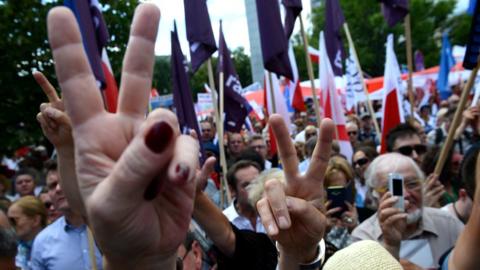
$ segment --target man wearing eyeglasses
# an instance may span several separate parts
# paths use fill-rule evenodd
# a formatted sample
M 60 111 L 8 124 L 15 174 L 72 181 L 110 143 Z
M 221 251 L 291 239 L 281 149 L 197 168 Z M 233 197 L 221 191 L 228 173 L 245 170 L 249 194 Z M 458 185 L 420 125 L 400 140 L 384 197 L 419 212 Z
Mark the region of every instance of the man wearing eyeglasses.
M 270 169 L 272 168 L 272 164 L 268 159 L 268 151 L 266 142 L 262 135 L 258 134 L 253 134 L 250 140 L 249 147 L 259 154 L 264 160 L 264 168 L 266 169 Z
M 390 130 L 386 137 L 387 141 L 387 152 L 396 152 L 411 158 L 420 166 L 423 160 L 424 155 L 427 150 L 427 146 L 421 142 L 420 136 L 415 128 L 409 124 L 403 123 Z
M 355 147 L 357 143 L 358 139 L 358 132 L 359 128 L 358 127 L 355 123 L 351 122 L 347 122 L 346 127 L 347 132 L 349 139 L 350 142 L 353 147 Z
M 353 231 L 352 236 L 354 241 L 370 239 L 380 242 L 394 257 L 408 260 L 424 268 L 437 268 L 441 256 L 453 246 L 463 227 L 462 223 L 449 214 L 438 209 L 423 206 L 423 184 L 424 174 L 416 163 L 410 158 L 398 153 L 387 153 L 376 158 L 369 166 L 365 174 L 368 186 L 373 190 L 372 194 L 379 206 L 376 214 L 364 221 Z M 388 173 L 397 173 L 403 177 L 403 189 L 404 209 L 396 208 L 395 204 L 400 198 L 388 191 Z

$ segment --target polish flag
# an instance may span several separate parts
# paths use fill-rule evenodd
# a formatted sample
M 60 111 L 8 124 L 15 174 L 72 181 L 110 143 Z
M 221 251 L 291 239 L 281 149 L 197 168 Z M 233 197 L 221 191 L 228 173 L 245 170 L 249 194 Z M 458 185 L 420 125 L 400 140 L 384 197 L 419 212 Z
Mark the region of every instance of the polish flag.
M 319 50 L 316 49 L 310 46 L 308 48 L 308 53 L 310 58 L 313 63 L 317 63 L 321 62 L 319 61 L 320 59 L 319 54 L 320 56 Z
M 401 75 L 397 59 L 394 51 L 393 42 L 393 35 L 389 34 L 387 39 L 386 58 L 384 77 L 384 92 L 382 114 L 382 126 L 381 153 L 386 153 L 386 136 L 391 129 L 404 121 L 402 109 L 400 82 L 401 80 Z
M 329 59 L 327 53 L 323 30 L 320 34 L 320 57 L 324 60 L 320 62 L 319 71 L 320 87 L 322 91 L 324 114 L 325 117 L 332 119 L 336 126 L 336 132 L 337 138 L 340 148 L 340 152 L 350 161 L 353 154 L 353 149 L 346 130 L 345 112 L 336 91 L 335 79 L 332 67 Z
M 298 111 L 306 111 L 306 107 L 304 101 L 303 95 L 301 90 L 298 70 L 294 53 L 292 45 L 290 43 L 289 50 L 289 57 L 291 65 L 294 78 L 294 81 L 292 81 L 287 78 L 286 81 L 287 83 L 286 87 L 290 88 L 289 94 L 290 92 L 290 96 L 289 100 L 291 101 L 291 107 Z
M 102 87 L 106 107 L 109 112 L 115 113 L 117 108 L 118 93 L 118 89 L 117 84 L 115 80 L 108 56 L 105 47 L 102 50 L 102 68 L 105 78 L 105 84 L 103 88 Z

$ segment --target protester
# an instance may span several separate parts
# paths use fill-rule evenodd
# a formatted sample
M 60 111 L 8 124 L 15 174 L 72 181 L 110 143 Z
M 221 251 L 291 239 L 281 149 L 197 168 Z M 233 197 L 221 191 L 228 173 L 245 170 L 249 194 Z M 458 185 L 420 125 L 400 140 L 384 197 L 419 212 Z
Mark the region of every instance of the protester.
M 16 201 L 21 197 L 30 195 L 35 196 L 39 194 L 42 188 L 36 188 L 36 184 L 37 172 L 32 168 L 22 168 L 22 169 L 18 170 L 14 177 L 14 182 L 16 194 L 8 199 L 12 201 Z
M 355 148 L 357 144 L 359 133 L 358 135 L 359 130 L 357 125 L 355 123 L 351 122 L 347 122 L 346 127 L 349 140 L 353 148 Z
M 310 138 L 308 139 L 310 140 L 306 141 L 304 149 L 305 155 L 305 159 L 300 163 L 299 164 L 299 170 L 301 174 L 305 174 L 307 170 L 310 165 L 311 157 L 313 153 L 314 149 L 316 145 L 317 140 L 317 136 L 315 136 Z
M 0 269 L 5 270 L 16 270 L 18 269 L 15 264 L 15 259 L 17 252 L 17 246 L 15 236 L 15 232 L 11 229 L 0 226 Z M 0 215 L 2 215 L 1 210 L 0 211 Z
M 268 157 L 268 151 L 266 142 L 261 134 L 255 134 L 251 136 L 249 144 L 249 147 L 257 152 L 264 160 L 264 169 L 271 169 L 272 167 L 272 163 L 267 159 Z
M 238 156 L 246 147 L 246 145 L 244 139 L 240 133 L 228 133 L 227 147 L 228 151 L 228 159 L 229 165 L 233 165 L 234 161 Z
M 210 121 L 206 120 L 200 121 L 201 135 L 202 142 L 211 142 L 216 143 L 218 142 L 214 142 L 216 131 L 214 124 Z
M 47 224 L 47 212 L 42 202 L 33 196 L 28 195 L 22 197 L 13 203 L 8 210 L 8 216 L 15 230 L 18 241 L 18 249 L 15 261 L 17 266 L 21 269 L 31 269 L 31 255 L 33 242 L 37 235 Z
M 369 140 L 375 142 L 377 141 L 377 135 L 375 132 L 372 117 L 368 112 L 365 112 L 360 115 L 361 123 L 359 136 L 359 140 L 361 141 L 365 141 Z
M 373 195 L 379 202 L 378 212 L 363 222 L 353 231 L 352 236 L 355 241 L 368 239 L 378 241 L 396 258 L 406 259 L 424 268 L 438 267 L 440 257 L 453 246 L 458 236 L 463 228 L 463 224 L 449 214 L 437 209 L 423 206 L 422 183 L 424 176 L 417 164 L 410 158 L 394 152 L 377 157 L 370 165 L 366 172 L 366 179 L 369 186 L 374 190 Z M 403 176 L 404 180 L 403 196 L 405 203 L 405 210 L 394 208 L 394 204 L 400 199 L 388 191 L 388 173 L 397 173 Z M 417 250 L 411 254 L 411 250 Z
M 370 164 L 378 155 L 375 149 L 369 146 L 359 146 L 355 151 L 352 158 L 352 165 L 355 171 L 355 188 L 356 192 L 355 203 L 359 216 L 359 221 L 362 222 L 373 214 L 376 210 L 377 206 L 373 205 L 372 197 L 365 179 L 365 172 Z
M 408 124 L 404 123 L 397 126 L 389 131 L 386 137 L 387 141 L 387 152 L 397 152 L 401 154 L 412 158 L 420 166 L 422 163 L 424 155 L 427 150 L 427 146 L 421 143 L 421 140 L 416 129 Z

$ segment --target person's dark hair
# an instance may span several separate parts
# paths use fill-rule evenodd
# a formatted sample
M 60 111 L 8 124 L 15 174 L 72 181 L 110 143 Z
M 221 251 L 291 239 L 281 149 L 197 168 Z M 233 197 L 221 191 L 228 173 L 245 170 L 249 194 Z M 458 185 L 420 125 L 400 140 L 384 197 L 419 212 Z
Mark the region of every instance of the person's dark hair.
M 30 175 L 33 179 L 36 184 L 38 180 L 38 172 L 34 169 L 29 167 L 25 167 L 20 169 L 19 169 L 15 175 L 14 178 L 15 182 L 17 178 L 17 177 L 21 175 Z
M 251 141 L 261 140 L 265 142 L 265 141 L 264 137 L 260 134 L 253 134 L 249 139 L 249 143 L 253 142 Z
M 311 157 L 313 153 L 314 149 L 316 145 L 317 140 L 317 136 L 312 136 L 312 137 L 308 139 L 308 140 L 305 144 L 304 148 L 305 150 L 305 154 L 307 157 Z
M 375 148 L 368 146 L 360 146 L 355 149 L 354 154 L 360 151 L 363 152 L 370 161 L 374 161 L 372 160 L 378 156 L 377 150 L 376 152 Z M 352 157 L 353 159 L 353 156 Z
M 425 175 L 429 175 L 434 172 L 435 167 L 438 161 L 441 150 L 441 146 L 435 145 L 430 148 L 426 153 L 421 164 L 421 168 L 425 174 Z M 443 185 L 448 181 L 454 182 L 452 178 L 453 177 L 451 169 L 451 162 L 453 154 L 452 149 L 448 154 L 441 172 L 439 176 L 439 180 Z
M 47 175 L 48 173 L 48 172 L 52 171 L 56 171 L 58 170 L 58 166 L 57 161 L 53 159 L 50 159 L 46 161 L 44 165 L 44 166 L 46 170 Z
M 236 190 L 237 179 L 235 175 L 236 175 L 237 171 L 246 168 L 253 166 L 261 172 L 260 165 L 259 167 L 258 163 L 250 160 L 241 160 L 237 162 L 228 170 L 227 177 L 228 184 L 235 190 Z
M 265 164 L 265 160 L 263 158 L 258 152 L 251 148 L 248 148 L 239 153 L 239 156 L 235 159 L 235 163 L 240 161 L 245 160 L 251 161 L 256 163 L 260 171 L 262 171 L 266 168 L 264 168 Z
M 414 136 L 418 136 L 419 137 L 417 130 L 412 126 L 411 125 L 406 123 L 402 123 L 391 129 L 388 133 L 386 137 L 387 141 L 387 152 L 393 152 L 393 148 L 395 143 L 397 139 L 401 138 L 405 138 Z
M 16 256 L 17 252 L 17 243 L 16 236 L 14 231 L 10 229 L 0 227 L 0 259 L 10 258 L 14 258 Z
M 460 183 L 460 187 L 465 189 L 469 197 L 473 200 L 474 196 L 476 187 L 476 181 L 475 177 L 476 173 L 476 164 L 478 155 L 480 151 L 480 143 L 475 143 L 477 144 L 472 145 L 466 153 L 463 158 L 460 170 L 460 177 L 459 175 Z

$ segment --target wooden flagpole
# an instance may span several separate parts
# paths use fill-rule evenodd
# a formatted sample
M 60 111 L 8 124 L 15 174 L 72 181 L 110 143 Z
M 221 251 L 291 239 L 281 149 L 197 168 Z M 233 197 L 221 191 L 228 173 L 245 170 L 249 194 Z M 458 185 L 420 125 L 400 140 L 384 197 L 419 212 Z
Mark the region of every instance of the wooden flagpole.
M 217 93 L 215 89 L 214 79 L 211 59 L 210 57 L 207 61 L 208 74 L 210 87 L 212 91 L 211 93 L 212 97 L 212 102 L 214 107 L 215 115 L 215 121 L 217 129 L 218 142 L 220 154 L 220 164 L 222 168 L 222 172 L 220 180 L 220 194 L 221 206 L 224 207 L 224 203 L 225 191 L 227 195 L 227 201 L 229 205 L 231 201 L 231 195 L 228 188 L 226 180 L 226 176 L 228 169 L 225 152 L 224 146 L 223 127 L 223 118 L 224 117 L 220 118 L 221 114 L 223 117 L 223 97 L 220 100 L 222 110 L 220 113 L 217 103 Z M 221 93 L 222 97 L 223 95 L 223 72 L 221 72 L 220 83 L 219 85 Z
M 408 95 L 411 108 L 410 109 L 410 116 L 411 114 L 410 120 L 411 124 L 413 124 L 414 118 L 414 109 L 415 107 L 413 90 L 412 73 L 413 67 L 412 44 L 411 31 L 410 14 L 405 15 L 404 23 L 405 27 L 406 45 L 407 60 L 408 70 Z
M 452 146 L 454 138 L 455 133 L 460 123 L 462 117 L 463 111 L 467 102 L 471 89 L 475 81 L 478 71 L 480 67 L 480 61 L 476 60 L 478 61 L 476 67 L 472 71 L 465 86 L 461 95 L 460 101 L 455 112 L 454 117 L 448 131 L 448 135 L 442 148 L 441 149 L 440 155 L 434 170 L 434 173 L 438 176 L 441 172 L 445 163 L 447 156 Z
M 372 105 L 364 78 L 363 74 L 356 50 L 355 46 L 351 37 L 351 35 L 349 29 L 348 24 L 345 22 L 343 26 L 347 37 L 350 48 L 352 48 L 353 55 L 355 63 L 356 66 L 359 73 L 361 82 L 367 101 L 368 109 L 372 118 L 377 135 L 378 138 L 381 139 L 381 132 L 378 123 L 376 119 L 374 110 Z
M 270 99 L 272 108 L 272 112 L 270 113 L 275 114 L 276 112 L 276 106 L 274 92 L 272 79 L 272 75 L 271 72 L 268 72 L 268 76 L 270 91 Z M 268 105 L 267 107 L 267 112 L 268 110 Z
M 308 49 L 309 46 L 304 27 L 303 20 L 301 14 L 297 17 L 299 17 L 300 23 L 300 27 L 303 43 L 303 45 L 306 57 L 307 68 L 309 79 L 311 84 L 311 88 L 314 106 L 315 113 L 317 118 L 317 126 L 320 127 L 321 117 L 318 99 L 317 98 L 316 90 L 314 81 L 313 68 L 312 62 L 309 56 Z

